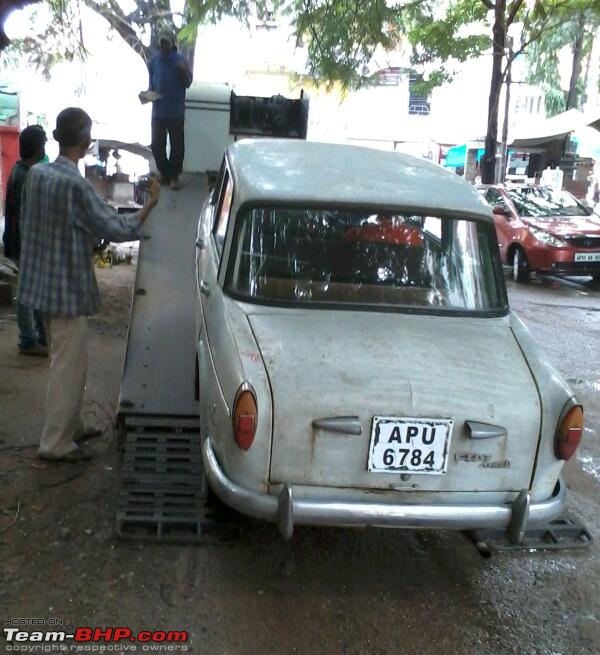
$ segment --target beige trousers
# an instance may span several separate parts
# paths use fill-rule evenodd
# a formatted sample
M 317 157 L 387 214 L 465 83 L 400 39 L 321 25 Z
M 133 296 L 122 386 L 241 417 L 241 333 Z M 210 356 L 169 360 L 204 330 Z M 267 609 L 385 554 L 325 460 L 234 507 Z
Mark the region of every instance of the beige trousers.
M 86 380 L 88 359 L 87 350 L 88 321 L 86 316 L 68 317 L 46 316 L 45 319 L 50 359 L 47 394 L 46 422 L 40 442 L 39 453 L 59 457 L 77 449 L 74 439 L 77 434 L 83 431 L 82 408 Z

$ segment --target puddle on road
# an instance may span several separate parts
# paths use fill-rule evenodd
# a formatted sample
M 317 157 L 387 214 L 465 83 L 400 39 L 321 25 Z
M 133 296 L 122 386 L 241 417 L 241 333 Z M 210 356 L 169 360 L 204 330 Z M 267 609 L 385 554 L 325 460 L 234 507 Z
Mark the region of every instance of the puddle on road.
M 591 475 L 600 482 L 600 458 L 596 457 L 582 455 L 578 455 L 577 459 L 581 464 L 583 471 Z
M 587 380 L 580 378 L 568 378 L 567 382 L 573 385 L 582 387 L 586 390 L 596 392 L 600 392 L 600 379 L 591 380 Z

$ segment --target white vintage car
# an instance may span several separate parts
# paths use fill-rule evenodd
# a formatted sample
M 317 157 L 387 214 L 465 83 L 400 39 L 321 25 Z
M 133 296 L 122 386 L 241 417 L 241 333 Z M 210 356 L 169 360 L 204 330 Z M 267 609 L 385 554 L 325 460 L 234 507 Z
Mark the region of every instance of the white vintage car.
M 244 514 L 276 522 L 287 539 L 296 524 L 460 529 L 507 528 L 510 539 L 518 543 L 526 526 L 544 523 L 562 513 L 566 491 L 560 476 L 564 461 L 573 455 L 583 431 L 583 411 L 570 388 L 543 355 L 523 324 L 509 309 L 491 211 L 470 185 L 432 163 L 402 154 L 357 147 L 263 138 L 238 142 L 228 147 L 218 180 L 201 213 L 197 238 L 197 380 L 204 468 L 210 488 L 225 504 Z

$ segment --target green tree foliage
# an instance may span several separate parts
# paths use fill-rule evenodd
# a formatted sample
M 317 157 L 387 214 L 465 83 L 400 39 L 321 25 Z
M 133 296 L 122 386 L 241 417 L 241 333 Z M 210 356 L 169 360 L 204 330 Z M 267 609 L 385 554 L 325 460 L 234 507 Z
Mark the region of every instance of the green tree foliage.
M 548 66 L 541 66 L 548 87 L 555 88 L 556 78 L 552 76 L 552 47 L 543 45 L 543 37 L 550 39 L 569 20 L 585 11 L 600 16 L 600 3 L 596 0 L 235 0 L 186 0 L 181 30 L 177 29 L 168 0 L 135 0 L 136 10 L 126 15 L 117 0 L 79 0 L 106 18 L 113 29 L 143 58 L 149 57 L 149 46 L 160 28 L 166 25 L 188 42 L 191 51 L 198 24 L 211 21 L 216 22 L 224 16 L 232 16 L 246 22 L 275 15 L 285 15 L 294 28 L 298 42 L 307 45 L 309 69 L 317 82 L 329 85 L 338 82 L 346 89 L 358 87 L 368 81 L 371 61 L 378 48 L 392 50 L 402 44 L 411 46 L 413 65 L 425 71 L 422 93 L 452 78 L 456 64 L 491 50 L 490 87 L 486 136 L 486 151 L 482 161 L 482 178 L 485 183 L 494 179 L 498 130 L 498 106 L 503 83 L 514 58 L 532 48 L 544 53 Z M 77 0 L 50 0 L 57 8 L 59 21 L 77 6 Z M 509 43 L 508 31 L 512 24 L 521 25 L 519 43 Z
M 554 30 L 547 31 L 535 42 L 531 44 L 527 54 L 528 70 L 528 81 L 541 87 L 545 95 L 546 111 L 550 117 L 566 110 L 569 96 L 573 107 L 580 107 L 585 89 L 586 68 L 589 63 L 594 39 L 600 27 L 600 7 L 596 7 L 595 3 L 587 3 L 579 2 L 576 6 L 563 9 L 563 19 Z M 563 89 L 559 69 L 559 54 L 566 47 L 571 49 L 572 72 L 570 85 L 575 85 L 570 89 Z M 583 61 L 587 62 L 585 67 L 577 64 Z
M 107 21 L 112 31 L 120 37 L 147 63 L 156 49 L 159 34 L 163 30 L 169 31 L 177 38 L 186 27 L 188 19 L 188 7 L 184 5 L 183 15 L 172 11 L 169 0 L 135 0 L 135 9 L 129 13 L 125 12 L 117 0 L 46 0 L 39 10 L 48 9 L 50 14 L 41 31 L 35 31 L 35 25 L 39 23 L 34 15 L 31 22 L 32 28 L 31 34 L 24 38 L 12 41 L 7 51 L 9 55 L 24 55 L 31 64 L 48 75 L 55 64 L 76 59 L 83 59 L 87 54 L 83 35 L 81 5 L 85 5 Z M 187 29 L 180 48 L 192 66 L 195 40 L 195 29 Z
M 286 14 L 296 29 L 297 38 L 307 43 L 310 70 L 317 80 L 328 83 L 339 82 L 347 89 L 366 83 L 370 62 L 378 46 L 389 50 L 407 41 L 412 48 L 412 61 L 415 66 L 421 66 L 428 72 L 419 90 L 423 93 L 452 78 L 457 63 L 492 50 L 486 149 L 482 162 L 482 177 L 485 182 L 494 181 L 498 127 L 498 109 L 501 90 L 507 71 L 515 57 L 521 54 L 546 31 L 554 29 L 559 21 L 559 13 L 589 0 L 433 0 L 406 0 L 400 3 L 381 0 L 279 0 L 269 6 L 262 0 L 257 5 L 258 14 L 269 9 Z M 189 0 L 191 24 L 217 19 L 226 14 L 248 20 L 252 10 L 247 0 Z M 509 51 L 507 37 L 509 28 L 514 22 L 522 25 L 520 42 Z
M 258 0 L 252 3 L 248 0 L 188 0 L 190 8 L 190 28 L 205 22 L 216 22 L 224 15 L 234 16 L 244 22 L 274 14 L 284 16 L 294 28 L 298 43 L 307 46 L 309 72 L 317 82 L 329 85 L 337 82 L 345 89 L 355 88 L 369 82 L 369 66 L 377 49 L 394 50 L 400 43 L 408 27 L 419 14 L 422 7 L 435 4 L 430 0 L 404 0 L 397 2 L 385 0 Z

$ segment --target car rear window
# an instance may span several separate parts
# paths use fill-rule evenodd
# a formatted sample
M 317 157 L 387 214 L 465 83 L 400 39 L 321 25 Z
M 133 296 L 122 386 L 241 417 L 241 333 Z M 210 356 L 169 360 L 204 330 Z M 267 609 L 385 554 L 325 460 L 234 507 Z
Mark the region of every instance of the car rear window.
M 506 308 L 506 294 L 492 225 L 479 221 L 440 218 L 432 216 L 363 210 L 261 207 L 242 210 L 237 218 L 228 268 L 227 287 L 231 294 L 250 301 L 300 304 L 357 305 L 393 308 L 410 307 L 424 310 L 497 312 Z
M 591 214 L 572 195 L 567 192 L 544 187 L 526 187 L 517 189 L 511 189 L 507 191 L 520 216 L 537 218 L 563 216 L 587 216 Z

